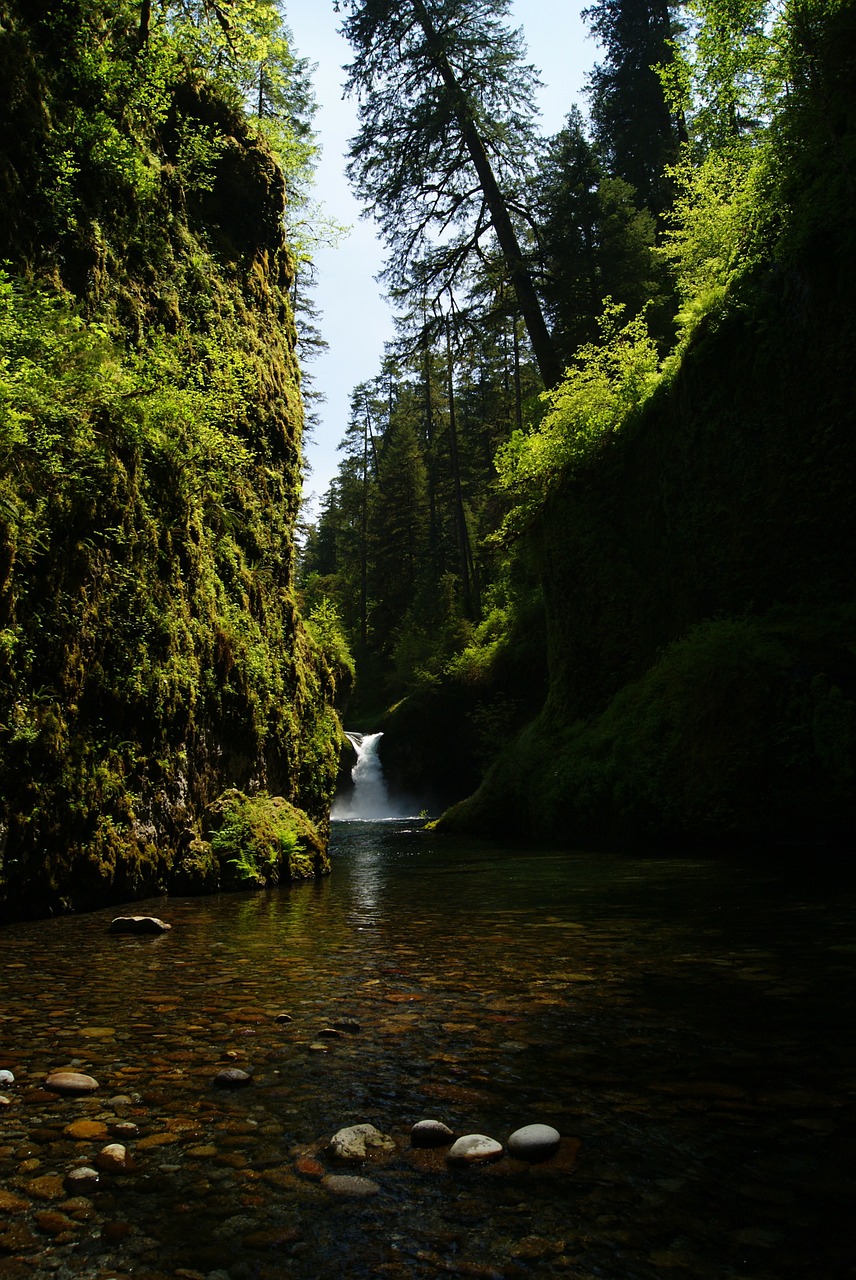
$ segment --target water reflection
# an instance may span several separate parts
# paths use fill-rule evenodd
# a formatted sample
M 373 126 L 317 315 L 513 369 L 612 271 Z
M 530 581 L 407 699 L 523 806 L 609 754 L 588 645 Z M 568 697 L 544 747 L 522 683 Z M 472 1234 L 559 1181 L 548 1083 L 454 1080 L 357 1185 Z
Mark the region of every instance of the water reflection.
M 689 859 L 656 861 L 502 850 L 479 843 L 454 844 L 406 824 L 345 823 L 335 828 L 331 879 L 278 892 L 146 903 L 174 927 L 156 940 L 107 935 L 108 912 L 0 930 L 0 1065 L 16 1075 L 0 1114 L 0 1274 L 93 1277 L 131 1271 L 155 1277 L 226 1272 L 231 1280 L 326 1277 L 476 1275 L 658 1280 L 665 1275 L 754 1280 L 850 1276 L 852 1256 L 846 1205 L 853 1171 L 854 1035 L 850 1008 L 856 964 L 856 900 L 850 886 L 790 882 L 766 870 Z M 529 1172 L 508 1163 L 459 1171 L 409 1152 L 408 1126 L 426 1115 L 504 1140 L 518 1125 L 542 1119 L 563 1133 L 562 1159 Z M 365 1120 L 397 1138 L 400 1151 L 388 1164 L 366 1170 L 381 1189 L 371 1201 L 338 1201 L 318 1180 L 330 1167 L 322 1148 L 336 1128 Z M 79 1118 L 136 1124 L 132 1171 L 108 1177 L 76 1207 L 61 1186 L 74 1161 L 92 1162 L 103 1143 L 73 1137 L 67 1126 Z M 75 1102 L 45 1095 L 40 1086 L 49 1070 L 73 1065 L 100 1080 L 97 1098 Z M 253 1086 L 233 1094 L 212 1089 L 212 1076 L 226 1064 L 253 1072 Z M 358 1021 L 361 1031 L 324 1039 L 322 1033 L 344 1017 Z

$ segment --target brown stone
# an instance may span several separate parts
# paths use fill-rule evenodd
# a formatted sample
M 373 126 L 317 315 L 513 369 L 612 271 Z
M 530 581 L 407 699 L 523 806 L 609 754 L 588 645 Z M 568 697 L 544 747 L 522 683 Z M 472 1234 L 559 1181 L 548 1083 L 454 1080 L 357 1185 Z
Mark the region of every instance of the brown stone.
M 95 1162 L 97 1168 L 106 1172 L 123 1172 L 128 1168 L 128 1164 L 126 1148 L 121 1143 L 113 1143 L 104 1147 L 96 1157 Z
M 63 1131 L 66 1136 L 79 1140 L 99 1140 L 108 1136 L 108 1126 L 100 1121 L 81 1119 L 69 1124 Z
M 63 1213 L 54 1211 L 41 1211 L 36 1213 L 34 1218 L 37 1229 L 47 1234 L 56 1236 L 65 1231 L 73 1230 L 77 1224 Z
M 29 1207 L 29 1202 L 24 1200 L 10 1192 L 0 1188 L 0 1213 L 4 1214 L 16 1214 L 25 1212 Z
M 99 1088 L 98 1082 L 91 1076 L 73 1071 L 58 1071 L 50 1074 L 44 1082 L 46 1089 L 63 1094 L 76 1095 L 92 1093 Z
M 0 1230 L 0 1255 L 22 1253 L 32 1249 L 38 1244 L 36 1238 L 23 1224 L 16 1224 Z
M 41 1200 L 59 1200 L 66 1196 L 63 1180 L 60 1176 L 49 1174 L 35 1179 L 27 1184 L 26 1189 L 31 1196 Z
M 323 1177 L 325 1173 L 325 1168 L 319 1161 L 308 1156 L 304 1156 L 297 1159 L 294 1166 L 297 1173 L 303 1176 L 317 1179 Z
M 297 1227 L 283 1227 L 267 1228 L 252 1233 L 243 1239 L 242 1243 L 245 1248 L 254 1249 L 272 1249 L 281 1248 L 296 1242 L 302 1235 Z
M 139 1140 L 137 1144 L 137 1150 L 144 1150 L 172 1144 L 179 1141 L 179 1135 L 175 1133 L 160 1132 L 149 1135 Z

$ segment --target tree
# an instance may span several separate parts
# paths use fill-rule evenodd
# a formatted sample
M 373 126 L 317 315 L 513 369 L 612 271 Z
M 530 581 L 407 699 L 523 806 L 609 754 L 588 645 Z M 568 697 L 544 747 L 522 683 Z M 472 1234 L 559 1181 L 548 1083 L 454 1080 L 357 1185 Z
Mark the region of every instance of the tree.
M 674 44 L 678 28 L 676 13 L 679 5 L 668 0 L 597 0 L 583 15 L 606 52 L 606 58 L 592 71 L 589 82 L 594 148 L 606 172 L 633 185 L 643 206 L 659 214 L 670 204 L 671 190 L 666 170 L 677 158 L 679 146 L 686 136 L 680 109 L 668 104 L 656 67 L 670 64 L 675 55 Z
M 386 274 L 393 284 L 405 285 L 411 265 L 422 257 L 435 283 L 437 298 L 455 283 L 465 263 L 494 237 L 499 244 L 545 385 L 554 386 L 561 375 L 561 365 L 545 321 L 519 233 L 521 180 L 531 149 L 535 72 L 522 62 L 522 38 L 503 23 L 510 0 L 341 0 L 335 8 L 348 11 L 342 29 L 356 51 L 346 88 L 358 96 L 361 127 L 351 144 L 349 173 L 358 194 L 377 218 L 393 257 Z

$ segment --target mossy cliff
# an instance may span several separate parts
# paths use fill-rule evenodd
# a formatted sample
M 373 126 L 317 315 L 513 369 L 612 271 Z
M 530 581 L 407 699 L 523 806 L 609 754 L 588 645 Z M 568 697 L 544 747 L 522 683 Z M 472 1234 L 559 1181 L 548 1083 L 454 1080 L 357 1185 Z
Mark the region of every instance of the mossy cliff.
M 0 4 L 0 260 L 7 264 L 0 286 L 0 909 L 4 916 L 120 900 L 170 889 L 216 888 L 223 879 L 206 812 L 228 788 L 281 797 L 314 824 L 311 870 L 325 870 L 324 835 L 337 766 L 338 723 L 333 704 L 345 670 L 310 637 L 296 611 L 293 586 L 293 535 L 300 485 L 301 402 L 289 289 L 293 272 L 283 229 L 284 177 L 267 146 L 247 122 L 238 90 L 202 71 L 170 34 L 138 27 L 146 5 L 25 1 Z
M 856 837 L 856 515 L 851 491 L 856 465 L 856 412 L 852 359 L 856 338 L 852 301 L 856 280 L 853 253 L 819 254 L 801 270 L 735 297 L 698 335 L 674 380 L 657 394 L 636 420 L 554 495 L 535 530 L 548 620 L 550 692 L 542 714 L 506 751 L 475 796 L 447 814 L 442 825 L 574 844 L 700 842 L 722 849 L 734 844 L 838 844 Z

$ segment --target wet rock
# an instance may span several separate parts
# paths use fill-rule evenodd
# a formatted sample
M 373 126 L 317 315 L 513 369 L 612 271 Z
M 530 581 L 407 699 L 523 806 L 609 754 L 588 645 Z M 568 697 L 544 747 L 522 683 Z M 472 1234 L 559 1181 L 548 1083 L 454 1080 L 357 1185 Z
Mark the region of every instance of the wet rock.
M 242 1239 L 242 1247 L 249 1249 L 280 1249 L 294 1243 L 301 1238 L 300 1228 L 286 1225 L 264 1228 L 253 1232 Z
M 108 1127 L 104 1122 L 82 1119 L 69 1124 L 63 1131 L 64 1135 L 79 1140 L 98 1140 L 108 1137 Z
M 305 1177 L 319 1179 L 323 1177 L 325 1172 L 324 1167 L 318 1160 L 310 1156 L 301 1156 L 295 1162 L 295 1171 Z
M 115 1136 L 127 1140 L 137 1137 L 139 1133 L 139 1129 L 137 1125 L 130 1121 L 120 1120 L 115 1122 L 110 1122 L 109 1127 L 110 1132 Z
M 344 1017 L 335 1020 L 330 1024 L 334 1029 L 351 1034 L 358 1034 L 361 1030 L 361 1025 L 356 1019 L 349 1017 Z
M 0 1071 L 0 1087 L 7 1087 L 14 1083 L 14 1074 L 8 1070 L 4 1069 Z
M 0 1188 L 0 1215 L 24 1213 L 29 1209 L 29 1202 L 4 1189 Z
M 416 1122 L 411 1129 L 411 1142 L 414 1147 L 423 1148 L 430 1148 L 448 1145 L 454 1141 L 454 1132 L 442 1122 L 430 1118 Z
M 35 1213 L 34 1219 L 37 1229 L 46 1234 L 56 1236 L 64 1232 L 79 1229 L 79 1224 L 64 1214 L 59 1212 L 46 1210 Z
M 503 1148 L 501 1144 L 488 1136 L 479 1134 L 468 1134 L 457 1139 L 447 1154 L 447 1159 L 451 1161 L 469 1163 L 477 1163 L 497 1159 L 503 1155 Z
M 372 1180 L 361 1176 L 331 1174 L 324 1178 L 321 1185 L 333 1194 L 342 1197 L 365 1198 L 379 1194 L 380 1186 Z
M 123 1172 L 128 1168 L 127 1152 L 125 1146 L 119 1143 L 113 1143 L 106 1146 L 101 1150 L 96 1158 L 96 1163 L 99 1169 L 108 1172 Z
M 344 1033 L 340 1030 L 333 1027 L 324 1027 L 316 1033 L 319 1038 L 335 1039 L 343 1037 Z
M 322 1041 L 318 1041 L 311 1043 L 308 1047 L 310 1052 L 321 1053 L 329 1052 L 331 1047 L 329 1043 Z
M 158 935 L 171 930 L 172 926 L 156 917 L 150 916 L 126 916 L 113 918 L 107 932 L 117 934 Z
M 383 1153 L 395 1151 L 395 1141 L 383 1134 L 371 1124 L 360 1124 L 339 1130 L 330 1141 L 329 1150 L 334 1157 L 341 1160 L 364 1160 L 371 1153 Z
M 217 1073 L 212 1082 L 215 1087 L 226 1089 L 235 1089 L 247 1086 L 251 1083 L 251 1074 L 238 1068 L 225 1068 Z
M 74 1095 L 80 1095 L 95 1092 L 99 1087 L 98 1083 L 92 1076 L 73 1071 L 58 1071 L 50 1074 L 44 1082 L 45 1089 L 63 1094 Z
M 544 1124 L 536 1123 L 522 1127 L 511 1134 L 507 1143 L 509 1155 L 516 1159 L 534 1163 L 550 1159 L 558 1151 L 561 1138 L 560 1134 L 555 1128 Z
M 97 1170 L 88 1166 L 77 1166 L 66 1173 L 64 1180 L 64 1188 L 71 1196 L 79 1196 L 96 1189 L 100 1181 L 100 1176 Z
M 282 1024 L 287 1024 L 292 1022 L 293 1020 L 292 1016 L 286 1013 L 281 1013 L 275 1016 L 275 1022 Z
M 53 1174 L 45 1174 L 33 1180 L 26 1184 L 26 1190 L 30 1196 L 40 1200 L 58 1200 L 64 1197 L 66 1193 L 62 1178 Z
M 11 1105 L 11 1100 L 4 1095 L 0 1095 L 0 1107 L 6 1107 Z

